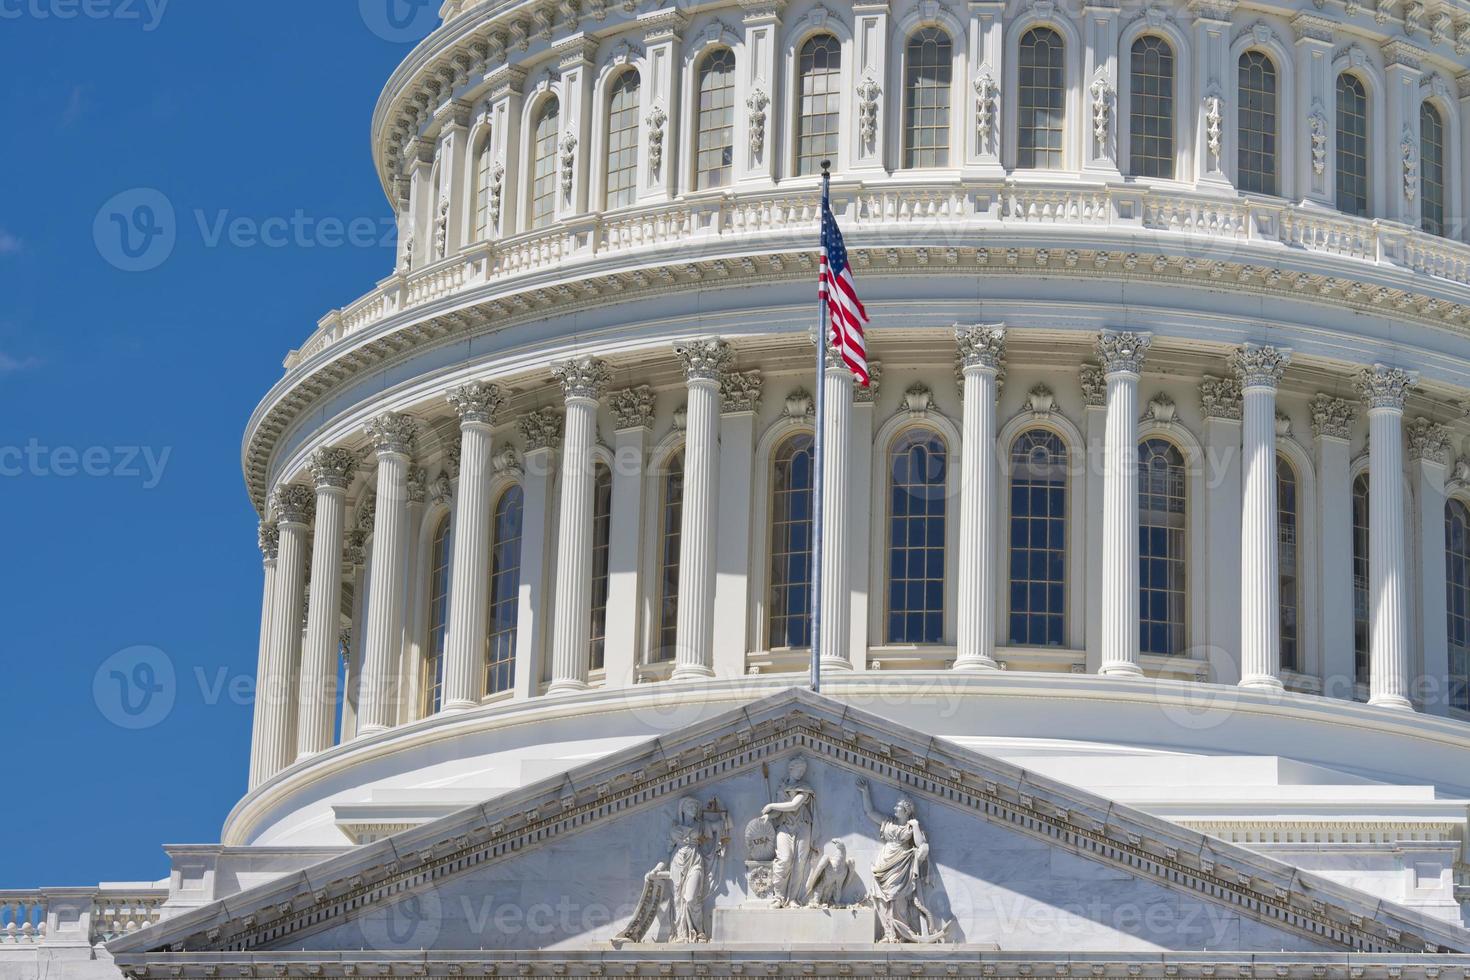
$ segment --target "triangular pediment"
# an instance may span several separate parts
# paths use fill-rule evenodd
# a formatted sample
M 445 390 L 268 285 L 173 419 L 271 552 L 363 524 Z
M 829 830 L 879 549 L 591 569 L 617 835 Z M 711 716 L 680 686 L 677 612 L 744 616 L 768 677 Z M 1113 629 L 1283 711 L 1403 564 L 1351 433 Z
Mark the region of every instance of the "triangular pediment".
M 1470 947 L 1466 932 L 1257 854 L 803 690 L 792 689 L 370 845 L 141 931 L 112 946 L 124 968 L 155 962 L 361 950 L 388 957 L 414 950 L 570 950 L 603 948 L 626 928 L 638 905 L 646 872 L 670 856 L 670 835 L 681 799 L 693 797 L 710 817 L 728 813 L 732 839 L 717 868 L 711 854 L 708 924 L 721 911 L 760 907 L 743 828 L 775 796 L 789 759 L 801 755 L 815 800 L 815 843 L 838 839 L 856 871 L 839 903 L 854 902 L 871 889 L 879 832 L 864 810 L 857 782 L 867 781 L 876 810 L 888 811 L 901 795 L 911 799 L 931 847 L 926 899 L 934 918 L 951 923 L 950 942 L 1010 950 L 1115 951 L 1293 950 L 1303 954 L 1349 951 L 1388 954 L 1454 953 Z M 667 908 L 661 906 L 647 939 L 668 935 Z

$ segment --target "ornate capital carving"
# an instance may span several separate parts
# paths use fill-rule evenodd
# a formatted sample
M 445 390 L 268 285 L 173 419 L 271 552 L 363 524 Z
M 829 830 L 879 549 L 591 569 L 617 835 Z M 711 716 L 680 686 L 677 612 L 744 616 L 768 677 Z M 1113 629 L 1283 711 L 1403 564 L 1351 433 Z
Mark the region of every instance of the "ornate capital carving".
M 375 417 L 366 424 L 365 429 L 374 446 L 375 452 L 381 455 L 412 455 L 419 424 L 412 417 L 404 414 L 390 412 Z
M 472 382 L 450 389 L 446 394 L 446 400 L 455 410 L 463 424 L 481 423 L 486 424 L 493 424 L 495 414 L 503 403 L 503 397 L 498 386 L 488 382 Z
M 527 451 L 533 451 L 558 448 L 561 441 L 563 425 L 563 415 L 552 409 L 543 409 L 523 415 L 517 421 L 517 426 L 526 444 Z
M 871 404 L 875 401 L 880 387 L 882 371 L 882 362 L 872 361 L 868 363 L 869 379 L 869 384 L 865 387 L 859 385 L 854 387 L 854 404 Z
M 1360 373 L 1358 381 L 1358 389 L 1363 400 L 1369 409 L 1380 408 L 1402 410 L 1409 389 L 1417 383 L 1418 372 L 1409 372 L 1399 368 L 1376 364 Z
M 1104 407 L 1106 403 L 1106 383 L 1104 371 L 1100 366 L 1088 364 L 1082 367 L 1079 374 L 1079 382 L 1084 398 L 1085 405 L 1092 407 Z
M 1171 424 L 1177 421 L 1177 405 L 1167 394 L 1160 393 L 1148 402 L 1146 411 L 1142 417 L 1142 421 L 1165 425 Z
M 1417 417 L 1407 423 L 1405 429 L 1409 459 L 1416 461 L 1427 461 L 1444 465 L 1449 463 L 1453 455 L 1449 428 L 1424 417 Z
M 728 343 L 718 339 L 693 341 L 675 345 L 674 349 L 684 368 L 688 382 L 707 381 L 719 381 L 721 375 L 727 368 L 732 356 Z
M 754 412 L 758 409 L 763 385 L 762 374 L 757 370 L 743 372 L 733 371 L 726 371 L 721 380 L 721 391 L 723 403 L 722 411 L 727 414 L 734 413 Z
M 1232 355 L 1232 367 L 1244 388 L 1257 387 L 1268 387 L 1273 389 L 1278 385 L 1291 356 L 1290 350 L 1267 345 L 1245 344 Z
M 620 390 L 612 393 L 609 400 L 610 406 L 614 416 L 616 430 L 622 430 L 638 428 L 651 428 L 654 420 L 655 397 L 651 388 L 647 384 Z
M 1221 378 L 1205 375 L 1202 379 L 1200 387 L 1200 397 L 1204 417 L 1208 419 L 1219 419 L 1239 421 L 1242 417 L 1242 384 L 1238 378 Z
M 1003 362 L 1005 350 L 1005 329 L 1003 325 L 989 325 L 955 326 L 955 336 L 963 369 L 975 367 L 999 372 Z
M 289 524 L 307 525 L 311 522 L 314 512 L 315 499 L 312 490 L 306 486 L 295 484 L 288 484 L 277 489 L 272 498 L 272 508 L 276 515 L 278 525 Z
M 1314 436 L 1319 438 L 1349 439 L 1351 427 L 1356 418 L 1357 412 L 1355 404 L 1350 400 L 1319 393 L 1311 400 L 1312 425 Z
M 346 534 L 343 559 L 346 564 L 354 566 L 366 565 L 365 542 L 368 531 L 362 528 L 354 528 Z
M 1144 360 L 1151 345 L 1151 339 L 1148 334 L 1125 331 L 1103 331 L 1096 344 L 1096 352 L 1106 374 L 1125 372 L 1140 375 Z
M 407 489 L 408 499 L 411 504 L 423 504 L 427 499 L 429 481 L 427 469 L 422 467 L 410 467 L 407 477 Z
M 444 458 L 446 469 L 451 479 L 457 479 L 460 473 L 462 456 L 462 442 L 455 442 L 447 447 Z
M 804 388 L 798 387 L 790 392 L 784 400 L 783 417 L 797 419 L 804 419 L 812 415 L 813 403 L 813 396 Z
M 607 386 L 610 376 L 609 370 L 605 362 L 591 357 L 580 357 L 556 364 L 552 368 L 553 374 L 562 387 L 565 399 L 581 399 L 598 400 Z
M 262 520 L 258 526 L 258 542 L 264 561 L 275 561 L 278 555 L 279 541 L 279 530 L 277 526 Z
M 319 450 L 312 455 L 308 463 L 308 467 L 312 475 L 317 489 L 338 489 L 345 490 L 348 486 L 355 470 L 357 462 L 356 455 L 347 449 L 328 447 Z

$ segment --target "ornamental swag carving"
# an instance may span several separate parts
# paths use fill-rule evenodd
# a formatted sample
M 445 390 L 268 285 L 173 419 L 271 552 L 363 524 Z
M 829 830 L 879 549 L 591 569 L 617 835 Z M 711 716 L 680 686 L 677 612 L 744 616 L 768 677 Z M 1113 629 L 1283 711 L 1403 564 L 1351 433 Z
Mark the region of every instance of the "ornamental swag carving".
M 1325 173 L 1327 151 L 1327 121 L 1320 104 L 1315 104 L 1314 109 L 1309 118 L 1309 124 L 1312 158 L 1312 167 L 1314 175 L 1321 176 Z
M 1406 199 L 1411 202 L 1417 197 L 1419 182 L 1419 152 L 1417 143 L 1409 126 L 1405 125 L 1400 145 L 1402 157 L 1403 183 L 1403 192 Z
M 756 88 L 746 101 L 748 116 L 749 137 L 752 155 L 757 158 L 763 154 L 767 116 L 766 109 L 770 102 L 769 98 L 763 90 Z
M 1220 160 L 1222 149 L 1222 99 L 1216 95 L 1210 95 L 1205 98 L 1205 108 L 1207 143 L 1208 151 L 1215 164 L 1215 169 L 1219 169 Z
M 983 65 L 973 84 L 976 95 L 976 114 L 977 148 L 980 153 L 990 149 L 994 152 L 998 150 L 993 139 L 994 108 L 999 96 L 999 90 L 988 66 Z
M 877 121 L 879 98 L 883 91 L 874 78 L 870 75 L 864 77 L 857 87 L 859 102 L 858 108 L 860 140 L 865 149 L 875 147 L 877 132 Z
M 1107 78 L 1099 73 L 1093 80 L 1089 88 L 1092 101 L 1093 131 L 1099 154 L 1108 155 L 1110 151 L 1110 117 L 1114 96 L 1113 89 Z
M 648 154 L 650 175 L 657 175 L 661 169 L 664 139 L 664 127 L 667 120 L 667 114 L 661 105 L 655 105 L 646 118 L 645 122 L 648 128 Z
M 560 175 L 561 187 L 563 195 L 569 197 L 572 191 L 576 153 L 578 142 L 576 135 L 568 131 L 562 138 L 560 144 Z

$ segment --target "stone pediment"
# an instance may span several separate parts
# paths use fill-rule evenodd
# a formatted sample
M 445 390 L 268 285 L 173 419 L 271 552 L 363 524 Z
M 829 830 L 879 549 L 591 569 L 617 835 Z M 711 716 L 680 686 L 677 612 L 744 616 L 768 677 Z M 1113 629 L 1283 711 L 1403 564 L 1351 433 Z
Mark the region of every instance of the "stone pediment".
M 1015 958 L 1033 950 L 1043 963 L 1089 950 L 1116 965 L 1148 952 L 1180 954 L 1197 966 L 1207 950 L 1295 951 L 1297 963 L 1320 953 L 1453 954 L 1470 948 L 1470 933 L 1279 862 L 802 690 L 792 689 L 329 860 L 130 935 L 111 946 L 120 966 L 139 976 L 464 974 L 489 971 L 493 961 L 548 963 L 559 955 L 561 973 L 596 974 L 607 957 L 654 961 L 678 948 L 651 944 L 670 935 L 668 903 L 662 903 L 642 945 L 613 942 L 637 910 L 645 873 L 670 855 L 670 834 L 684 799 L 697 801 L 690 814 L 731 838 L 725 855 L 710 855 L 706 919 L 760 903 L 743 828 L 779 791 L 790 758 L 804 757 L 815 798 L 815 846 L 831 838 L 844 842 L 854 875 L 836 904 L 852 904 L 872 889 L 879 830 L 867 820 L 858 783 L 869 783 L 875 811 L 889 811 L 901 795 L 913 801 L 929 844 L 926 899 L 934 917 L 950 928 L 949 945 L 904 954 L 972 964 L 965 974 L 995 975 L 985 957 Z M 847 944 L 839 954 L 812 947 L 812 959 L 875 957 Z M 700 958 L 730 951 L 718 941 L 698 949 Z M 445 954 L 446 963 L 430 970 L 426 951 Z

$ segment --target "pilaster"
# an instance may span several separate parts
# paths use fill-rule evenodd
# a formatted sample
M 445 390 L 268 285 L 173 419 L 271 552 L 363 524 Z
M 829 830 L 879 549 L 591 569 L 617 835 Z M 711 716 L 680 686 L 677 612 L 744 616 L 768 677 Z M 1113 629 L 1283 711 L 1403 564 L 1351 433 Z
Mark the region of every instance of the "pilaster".
M 1232 586 L 1242 580 L 1241 554 L 1242 528 L 1242 394 L 1239 378 L 1204 377 L 1200 389 L 1204 423 L 1204 445 L 1212 479 L 1202 504 L 1206 508 L 1205 546 L 1210 557 L 1209 579 L 1215 584 L 1206 595 L 1207 655 L 1214 684 L 1235 684 L 1241 680 L 1241 589 Z
M 493 239 L 514 234 L 517 230 L 515 216 L 517 212 L 516 202 L 520 193 L 522 143 L 520 135 L 523 111 L 523 86 L 525 73 L 517 67 L 505 65 L 488 75 L 489 94 L 486 112 L 491 126 L 492 163 L 487 238 Z
M 614 392 L 609 399 L 615 425 L 611 531 L 609 543 L 609 578 L 604 663 L 605 685 L 614 688 L 635 684 L 642 593 L 640 556 L 643 526 L 649 431 L 652 426 L 655 401 L 651 387 L 640 386 Z
M 872 514 L 874 412 L 882 374 L 882 363 L 869 360 L 869 384 L 867 388 L 855 387 L 850 430 L 849 505 L 856 516 Z M 869 534 L 858 531 L 849 543 L 849 557 L 852 568 L 859 571 L 850 579 L 850 643 L 854 653 L 854 670 L 867 670 L 870 644 L 869 623 L 869 570 L 871 559 L 871 539 Z
M 1295 111 L 1293 117 L 1304 141 L 1301 151 L 1296 154 L 1296 187 L 1304 202 L 1335 208 L 1335 152 L 1332 135 L 1335 131 L 1336 92 L 1332 66 L 1332 49 L 1337 27 L 1336 21 L 1315 14 L 1301 13 L 1291 20 L 1295 35 Z
M 1420 223 L 1420 115 L 1422 64 L 1425 52 L 1404 41 L 1394 41 L 1383 46 L 1385 65 L 1385 138 L 1379 138 L 1376 145 L 1386 149 L 1384 160 L 1389 173 L 1384 218 L 1409 224 L 1417 228 Z
M 888 142 L 890 123 L 885 109 L 889 104 L 898 105 L 897 93 L 889 93 L 887 65 L 891 15 L 887 0 L 853 3 L 853 68 L 854 90 L 848 116 L 854 123 L 846 137 L 849 141 L 850 169 L 854 174 L 886 173 L 891 158 Z
M 645 70 L 641 83 L 644 95 L 640 110 L 643 116 L 641 133 L 646 143 L 640 156 L 639 202 L 671 201 L 678 193 L 678 175 L 682 162 L 680 140 L 675 133 L 675 122 L 679 117 L 679 102 L 682 40 L 681 32 L 685 24 L 685 16 L 671 6 L 641 14 L 637 21 L 644 31 Z
M 1107 385 L 1103 368 L 1089 364 L 1081 369 L 1079 377 L 1085 408 L 1085 438 L 1083 476 L 1085 487 L 1085 508 L 1090 516 L 1086 523 L 1084 590 L 1085 594 L 1085 630 L 1086 670 L 1090 673 L 1099 672 L 1102 664 L 1103 525 L 1101 511 L 1104 501 L 1104 481 L 1102 461 L 1104 457 L 1107 417 Z
M 1449 429 L 1420 416 L 1406 425 L 1415 525 L 1413 529 L 1414 581 L 1414 615 L 1418 636 L 1415 647 L 1422 651 L 1421 673 L 1424 681 L 1420 688 L 1424 709 L 1435 714 L 1447 714 L 1449 665 L 1447 609 L 1445 505 L 1448 468 L 1452 455 Z
M 1083 171 L 1105 178 L 1121 179 L 1118 165 L 1119 115 L 1121 110 L 1118 104 L 1118 29 L 1120 6 L 1117 0 L 1087 0 L 1080 23 L 1083 34 L 1083 97 L 1086 118 L 1082 142 Z
M 1236 107 L 1229 93 L 1234 90 L 1230 74 L 1237 69 L 1230 59 L 1231 27 L 1237 0 L 1191 0 L 1189 8 L 1195 15 L 1193 26 L 1195 77 L 1194 95 L 1196 110 L 1194 158 L 1197 162 L 1195 181 L 1201 188 L 1213 186 L 1223 191 L 1233 190 Z
M 542 663 L 547 644 L 548 564 L 553 461 L 561 443 L 562 421 L 561 414 L 548 408 L 522 417 L 517 423 L 524 441 L 523 508 L 514 685 L 514 698 L 521 700 L 536 696 L 542 675 Z
M 1346 399 L 1318 393 L 1311 402 L 1315 454 L 1320 553 L 1318 590 L 1321 619 L 1323 693 L 1351 701 L 1356 687 L 1352 550 L 1352 509 L 1350 435 L 1357 412 L 1356 404 Z
M 586 213 L 589 206 L 593 119 L 596 114 L 593 98 L 597 41 L 579 32 L 559 42 L 554 47 L 561 76 L 560 96 L 561 128 L 558 145 L 559 187 L 556 212 L 559 220 Z
M 433 204 L 435 260 L 458 254 L 468 242 L 468 213 L 472 205 L 471 196 L 467 193 L 470 155 L 468 140 L 473 107 L 468 103 L 453 101 L 445 109 L 446 118 L 439 134 L 438 151 L 440 166 L 439 197 Z
M 781 10 L 785 7 L 785 0 L 742 0 L 745 56 L 738 69 L 743 77 L 737 88 L 735 144 L 736 152 L 734 177 L 737 182 L 771 183 L 777 175 L 782 152 L 783 123 L 788 114 L 781 109 L 787 104 L 782 89 L 778 55 Z
M 1002 176 L 1004 172 L 1000 159 L 1000 144 L 1002 129 L 1001 81 L 1004 77 L 1004 3 L 1000 0 L 970 0 L 968 7 L 969 51 L 977 53 L 970 61 L 971 77 L 967 78 L 961 116 L 965 135 L 962 162 L 968 172 L 980 177 Z
M 763 384 L 760 371 L 726 371 L 721 378 L 722 405 L 719 445 L 719 518 L 716 547 L 715 622 L 719 624 L 714 636 L 713 654 L 715 675 L 724 678 L 742 677 L 749 645 L 747 605 L 749 592 L 751 519 L 753 488 L 754 428 Z

